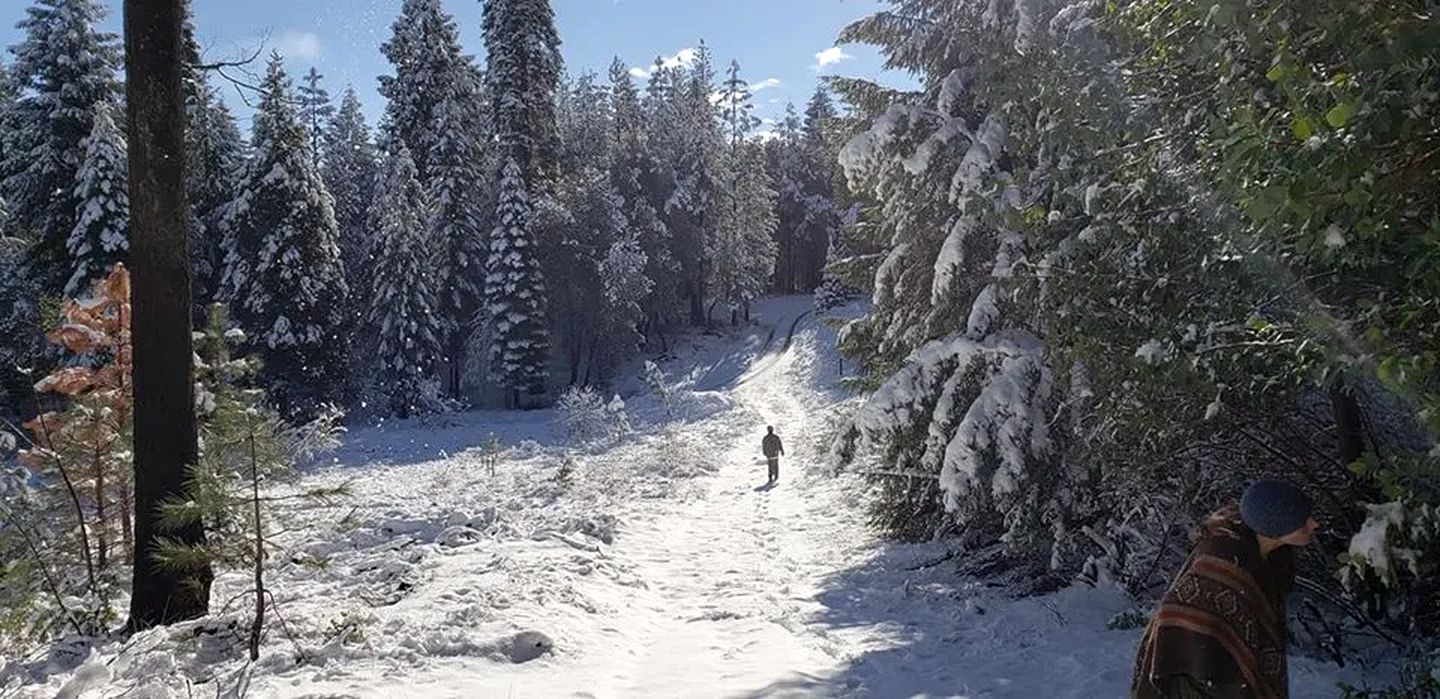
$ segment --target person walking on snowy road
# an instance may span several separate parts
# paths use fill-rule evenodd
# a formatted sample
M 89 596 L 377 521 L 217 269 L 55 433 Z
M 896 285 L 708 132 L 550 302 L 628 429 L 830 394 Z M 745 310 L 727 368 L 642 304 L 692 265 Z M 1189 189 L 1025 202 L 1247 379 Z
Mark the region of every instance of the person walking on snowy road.
M 774 483 L 778 481 L 779 471 L 779 457 L 785 453 L 780 437 L 774 433 L 774 426 L 768 426 L 766 435 L 762 441 L 762 451 L 767 460 L 768 468 L 769 483 Z
M 1131 692 L 1132 698 L 1255 697 L 1280 699 L 1288 696 L 1286 613 L 1285 598 L 1295 578 L 1295 549 L 1310 544 L 1319 526 L 1311 516 L 1312 500 L 1297 487 L 1280 481 L 1262 480 L 1249 485 L 1238 505 L 1233 504 L 1209 516 L 1198 529 L 1194 549 L 1162 600 L 1141 641 L 1134 669 Z

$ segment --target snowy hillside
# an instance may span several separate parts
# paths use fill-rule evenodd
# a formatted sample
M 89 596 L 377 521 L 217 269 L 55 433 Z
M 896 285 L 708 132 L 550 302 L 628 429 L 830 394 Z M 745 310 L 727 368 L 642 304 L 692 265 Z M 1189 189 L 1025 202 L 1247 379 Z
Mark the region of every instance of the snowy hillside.
M 943 544 L 899 545 L 882 541 L 864 525 L 865 485 L 853 476 L 830 476 L 815 462 L 829 435 L 825 421 L 843 407 L 832 331 L 808 316 L 809 299 L 768 300 L 759 309 L 759 324 L 727 338 L 694 337 L 666 368 L 679 379 L 691 414 L 668 425 L 653 399 L 638 393 L 628 397 L 637 434 L 609 447 L 568 450 L 551 413 L 472 413 L 427 423 L 394 423 L 349 434 L 336 464 L 309 473 L 306 485 L 351 482 L 354 493 L 342 506 L 295 512 L 286 556 L 271 561 L 278 614 L 257 664 L 244 663 L 241 603 L 219 604 L 208 620 L 148 631 L 96 650 L 88 660 L 74 655 L 11 659 L 0 678 L 0 696 L 13 697 L 551 697 L 809 697 L 864 696 L 1103 697 L 1126 693 L 1138 630 L 1106 630 L 1107 619 L 1131 605 L 1119 591 L 1077 588 L 1015 601 L 1000 588 L 955 577 Z M 1359 679 L 1309 658 L 1292 660 L 1295 696 L 1331 696 L 1338 678 Z M 767 489 L 758 440 L 769 423 L 788 441 L 779 484 Z M 482 464 L 480 446 L 491 431 L 514 446 L 491 477 Z M 226 578 L 217 583 L 216 600 L 227 600 L 245 581 Z M 557 476 L 567 453 L 575 459 L 567 483 Z M 802 315 L 792 342 L 785 348 L 789 328 Z

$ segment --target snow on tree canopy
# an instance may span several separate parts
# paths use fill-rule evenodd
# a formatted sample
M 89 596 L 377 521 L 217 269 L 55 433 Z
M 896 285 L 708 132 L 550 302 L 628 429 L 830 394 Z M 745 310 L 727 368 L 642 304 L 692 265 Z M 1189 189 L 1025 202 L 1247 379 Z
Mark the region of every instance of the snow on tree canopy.
M 96 107 L 91 135 L 84 142 L 84 158 L 78 173 L 75 194 L 79 207 L 75 225 L 66 246 L 72 260 L 72 271 L 65 287 L 65 294 L 72 297 L 84 293 L 96 280 L 105 276 L 113 265 L 126 259 L 129 248 L 129 206 L 125 138 L 115 122 L 115 108 L 112 104 L 102 103 Z

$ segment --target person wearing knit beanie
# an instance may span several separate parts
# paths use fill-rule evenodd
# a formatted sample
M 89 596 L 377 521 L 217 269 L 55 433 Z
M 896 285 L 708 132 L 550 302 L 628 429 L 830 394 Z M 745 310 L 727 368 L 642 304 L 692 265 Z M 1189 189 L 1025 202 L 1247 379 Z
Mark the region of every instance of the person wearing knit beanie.
M 1258 537 L 1262 554 L 1268 555 L 1282 545 L 1301 547 L 1310 544 L 1318 525 L 1311 516 L 1313 505 L 1311 499 L 1303 491 L 1291 484 L 1275 480 L 1260 480 L 1251 484 L 1242 495 L 1240 506 L 1243 521 Z
M 1147 699 L 1201 697 L 1255 697 L 1282 698 L 1288 696 L 1286 597 L 1294 579 L 1296 549 L 1310 544 L 1318 528 L 1309 496 L 1292 484 L 1274 480 L 1259 480 L 1247 487 L 1239 501 L 1213 513 L 1202 523 L 1192 552 L 1163 598 L 1142 639 L 1134 669 L 1130 696 Z

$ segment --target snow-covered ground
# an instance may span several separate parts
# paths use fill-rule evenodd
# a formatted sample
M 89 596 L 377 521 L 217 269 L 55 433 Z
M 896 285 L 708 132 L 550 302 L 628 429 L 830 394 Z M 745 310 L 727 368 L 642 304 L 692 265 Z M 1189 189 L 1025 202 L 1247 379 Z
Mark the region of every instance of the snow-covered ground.
M 638 434 L 607 447 L 568 448 L 550 413 L 473 413 L 424 422 L 389 424 L 349 434 L 335 464 L 306 475 L 310 485 L 350 482 L 354 493 L 343 506 L 290 513 L 289 553 L 271 567 L 279 609 L 259 662 L 249 665 L 236 630 L 249 600 L 224 601 L 245 588 L 243 576 L 230 573 L 217 582 L 213 619 L 148 632 L 94 649 L 15 659 L 0 675 L 0 697 L 508 697 L 1116 697 L 1125 695 L 1139 630 L 1107 631 L 1106 620 L 1132 605 L 1120 591 L 1078 588 L 1016 601 L 992 584 L 956 578 L 941 543 L 903 546 L 882 540 L 865 527 L 865 485 L 853 476 L 827 474 L 818 464 L 831 417 L 844 407 L 832 331 L 808 315 L 808 297 L 762 303 L 759 324 L 736 336 L 688 338 L 667 367 L 683 386 L 673 421 L 634 383 L 625 386 Z M 1311 658 L 1292 659 L 1294 697 L 1335 696 L 1337 680 L 1362 678 Z M 758 446 L 766 425 L 775 425 L 787 447 L 779 485 L 767 489 Z M 479 447 L 493 431 L 514 448 L 491 476 L 482 465 Z M 567 454 L 574 460 L 568 481 L 557 478 Z M 785 342 L 794 320 L 801 320 L 792 343 Z

